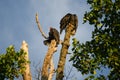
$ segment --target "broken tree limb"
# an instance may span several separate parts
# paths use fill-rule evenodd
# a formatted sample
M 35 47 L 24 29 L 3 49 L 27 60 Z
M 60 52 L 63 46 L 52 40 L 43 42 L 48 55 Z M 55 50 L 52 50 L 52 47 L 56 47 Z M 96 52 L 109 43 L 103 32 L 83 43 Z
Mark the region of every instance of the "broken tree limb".
M 51 72 L 48 71 L 52 68 L 50 67 L 53 67 L 53 63 L 52 66 L 50 66 L 51 64 L 52 57 L 54 53 L 54 51 L 55 53 L 57 49 L 56 46 L 56 41 L 54 40 L 53 39 L 48 47 L 48 50 L 44 59 L 43 65 L 42 68 L 42 75 L 41 80 L 48 80 L 48 78 Z M 53 76 L 53 73 L 52 74 Z M 52 79 L 51 78 L 51 80 L 52 80 Z
M 23 74 L 23 80 L 32 80 L 31 71 L 30 70 L 30 66 L 28 62 L 24 63 L 26 64 L 23 64 L 25 68 L 25 70 Z M 24 41 L 23 40 L 21 47 L 22 51 L 23 49 L 25 53 L 26 53 L 24 57 L 26 61 L 29 61 L 28 46 L 28 44 Z
M 38 26 L 39 30 L 44 38 L 47 39 L 48 38 L 42 30 L 42 28 L 38 19 L 38 14 L 36 12 L 36 22 Z

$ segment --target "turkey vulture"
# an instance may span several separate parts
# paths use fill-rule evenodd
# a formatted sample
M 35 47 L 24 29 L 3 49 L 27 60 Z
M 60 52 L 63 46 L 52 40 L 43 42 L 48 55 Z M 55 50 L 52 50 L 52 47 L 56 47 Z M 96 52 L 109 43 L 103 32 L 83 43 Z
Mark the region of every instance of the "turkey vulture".
M 73 14 L 71 17 L 70 22 L 73 26 L 74 24 L 74 29 L 72 30 L 76 32 L 78 25 L 78 18 L 76 14 Z
M 56 43 L 56 46 L 59 44 L 60 38 L 59 32 L 54 28 L 50 27 L 49 36 L 47 40 L 44 40 L 44 44 L 46 45 L 50 44 L 51 40 L 55 39 Z
M 78 19 L 76 14 L 71 14 L 69 13 L 67 14 L 61 19 L 60 24 L 60 35 L 62 32 L 66 27 L 70 22 L 71 24 L 75 26 L 74 27 L 75 33 L 78 26 Z

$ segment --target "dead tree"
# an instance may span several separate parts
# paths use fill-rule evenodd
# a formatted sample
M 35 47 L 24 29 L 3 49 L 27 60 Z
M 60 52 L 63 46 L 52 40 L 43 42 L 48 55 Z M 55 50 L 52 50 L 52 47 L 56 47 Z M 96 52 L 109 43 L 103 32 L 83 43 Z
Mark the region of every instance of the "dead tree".
M 54 65 L 52 61 L 53 61 L 52 58 L 53 55 L 56 50 L 56 41 L 54 40 L 52 40 L 48 48 L 48 50 L 44 59 L 43 65 L 42 68 L 42 76 L 41 80 L 48 80 L 52 80 L 52 76 L 54 72 L 54 66 L 53 68 Z M 49 79 L 49 78 L 50 78 L 51 79 Z
M 58 42 L 57 43 L 56 38 L 54 39 L 50 39 L 52 37 L 46 37 L 46 36 L 43 32 L 39 22 L 38 20 L 38 16 L 36 13 L 36 22 L 40 31 L 42 35 L 45 39 L 49 39 L 49 40 L 44 41 L 45 43 L 46 44 L 48 45 L 48 50 L 44 59 L 43 65 L 42 68 L 41 76 L 41 80 L 52 80 L 52 77 L 54 73 L 54 68 L 53 59 L 52 61 L 53 57 L 52 59 L 54 52 L 56 52 L 57 48 L 57 46 L 56 46 Z M 49 33 L 49 36 L 53 34 Z M 49 44 L 46 43 L 47 42 L 49 42 Z
M 69 13 L 63 17 L 60 22 L 60 31 L 62 32 L 63 29 L 65 29 L 65 35 L 64 40 L 62 44 L 62 48 L 60 54 L 60 56 L 58 64 L 56 76 L 56 80 L 63 80 L 64 74 L 64 68 L 66 60 L 66 55 L 67 57 L 68 50 L 70 43 L 70 39 L 71 35 L 75 35 L 76 29 L 77 31 L 78 21 L 77 16 L 75 14 L 71 14 Z
M 52 80 L 53 75 L 55 71 L 54 66 L 53 59 L 51 59 L 50 64 L 50 71 L 49 75 L 48 80 Z
M 23 80 L 32 80 L 31 71 L 30 70 L 30 66 L 28 62 L 24 63 L 26 64 L 23 64 L 25 68 L 25 70 L 23 74 Z M 25 53 L 26 53 L 24 57 L 26 61 L 29 61 L 28 46 L 28 44 L 24 41 L 23 40 L 21 47 L 22 51 L 23 49 Z

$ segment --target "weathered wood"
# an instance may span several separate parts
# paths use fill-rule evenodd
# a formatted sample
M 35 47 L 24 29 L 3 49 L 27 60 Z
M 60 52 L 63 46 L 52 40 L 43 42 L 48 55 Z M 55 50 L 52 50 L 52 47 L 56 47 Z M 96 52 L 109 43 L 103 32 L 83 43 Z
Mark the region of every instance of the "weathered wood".
M 50 44 L 48 46 L 48 50 L 44 59 L 43 65 L 42 68 L 41 76 L 41 80 L 52 80 L 52 77 L 54 73 L 54 68 L 53 57 L 52 59 L 54 52 L 56 52 L 57 51 L 56 42 L 55 40 L 52 40 Z M 44 38 L 47 39 L 48 38 L 44 33 L 42 30 L 42 28 L 38 19 L 38 14 L 36 14 L 36 22 L 38 26 L 39 30 Z
M 55 53 L 57 49 L 56 46 L 56 41 L 54 40 L 53 39 L 48 47 L 48 50 L 44 59 L 43 65 L 42 68 L 42 75 L 41 80 L 48 80 L 49 74 L 52 73 L 48 71 L 52 68 L 49 67 L 53 67 L 53 63 L 52 66 L 50 66 L 51 64 L 52 57 L 54 53 L 54 51 Z
M 30 66 L 28 62 L 24 63 L 26 64 L 23 64 L 25 68 L 25 70 L 23 74 L 23 80 L 32 80 L 32 78 L 30 70 Z M 26 53 L 24 57 L 26 61 L 29 61 L 28 46 L 28 44 L 24 41 L 23 41 L 21 46 L 21 50 L 22 48 Z
M 42 28 L 38 19 L 38 14 L 36 12 L 36 22 L 38 26 L 38 28 L 44 38 L 47 39 L 48 38 L 42 30 Z
M 68 50 L 70 43 L 70 38 L 72 34 L 72 32 L 74 28 L 74 26 L 73 25 L 69 23 L 66 28 L 66 31 L 64 32 L 66 32 L 63 43 L 62 44 L 62 48 L 60 54 L 60 58 L 59 59 L 57 71 L 56 76 L 56 80 L 63 80 L 64 74 L 64 68 L 66 60 L 66 55 L 67 57 Z
M 49 77 L 48 75 L 48 80 L 52 80 L 53 75 L 55 71 L 54 67 L 53 58 L 51 58 L 50 64 L 49 68 L 50 66 Z

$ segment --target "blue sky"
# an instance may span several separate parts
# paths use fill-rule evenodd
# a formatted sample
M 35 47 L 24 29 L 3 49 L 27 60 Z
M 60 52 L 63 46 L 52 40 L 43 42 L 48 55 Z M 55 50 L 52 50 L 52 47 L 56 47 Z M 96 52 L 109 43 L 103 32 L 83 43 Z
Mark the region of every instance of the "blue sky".
M 83 23 L 82 19 L 85 12 L 86 11 L 90 8 L 89 7 L 86 2 L 87 1 L 81 0 L 0 0 L 0 53 L 5 53 L 5 49 L 11 44 L 15 46 L 16 50 L 19 50 L 22 42 L 24 40 L 28 43 L 29 47 L 29 54 L 32 66 L 33 62 L 37 63 L 40 62 L 38 61 L 43 62 L 44 57 L 46 52 L 47 52 L 47 46 L 43 45 L 43 40 L 44 40 L 39 31 L 37 25 L 35 21 L 35 14 L 38 13 L 40 22 L 44 32 L 45 32 L 47 35 L 49 31 L 48 31 L 50 26 L 55 27 L 58 31 L 59 29 L 59 23 L 62 17 L 68 13 L 78 14 L 77 15 L 79 20 L 79 24 L 77 32 L 75 36 L 73 37 L 75 37 L 82 42 L 83 42 L 87 41 L 91 39 L 91 32 L 93 29 L 92 27 L 87 24 L 81 24 Z M 58 48 L 58 50 L 55 54 L 54 56 L 54 60 L 55 64 L 57 64 L 61 47 L 61 44 Z M 81 78 L 82 80 L 82 75 L 78 74 L 77 71 L 74 71 L 77 76 L 74 76 L 78 78 L 77 79 Z M 68 62 L 67 62 L 66 67 L 72 65 Z M 62 41 L 64 37 L 64 31 L 62 35 L 61 36 Z M 68 61 L 69 57 L 69 55 L 67 58 Z M 71 48 L 70 46 L 69 50 L 69 52 Z

